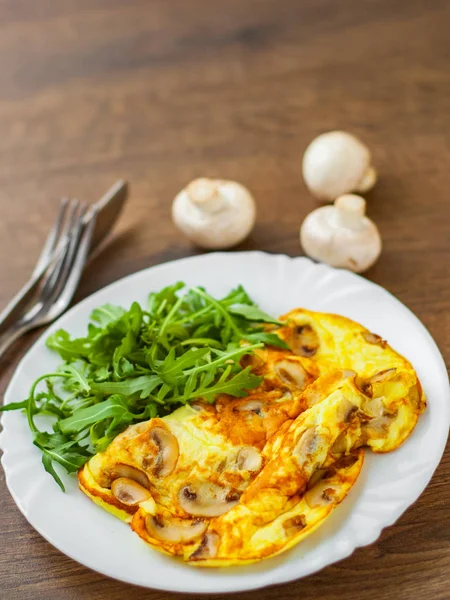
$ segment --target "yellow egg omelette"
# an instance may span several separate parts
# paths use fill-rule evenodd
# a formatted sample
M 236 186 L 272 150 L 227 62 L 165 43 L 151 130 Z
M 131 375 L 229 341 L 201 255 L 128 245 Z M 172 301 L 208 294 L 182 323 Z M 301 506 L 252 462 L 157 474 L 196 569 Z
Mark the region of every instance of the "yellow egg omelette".
M 127 523 L 149 546 L 167 554 L 180 557 L 192 565 L 210 567 L 246 564 L 283 552 L 299 542 L 320 526 L 331 512 L 345 497 L 357 479 L 363 463 L 365 447 L 377 453 L 394 451 L 410 434 L 426 404 L 419 380 L 411 364 L 377 335 L 345 317 L 296 309 L 281 318 L 284 325 L 273 331 L 289 345 L 289 351 L 267 346 L 242 360 L 255 374 L 263 376 L 262 384 L 243 398 L 221 395 L 212 405 L 198 400 L 175 411 L 168 416 L 130 426 L 112 442 L 106 450 L 94 456 L 79 472 L 79 487 L 95 502 Z

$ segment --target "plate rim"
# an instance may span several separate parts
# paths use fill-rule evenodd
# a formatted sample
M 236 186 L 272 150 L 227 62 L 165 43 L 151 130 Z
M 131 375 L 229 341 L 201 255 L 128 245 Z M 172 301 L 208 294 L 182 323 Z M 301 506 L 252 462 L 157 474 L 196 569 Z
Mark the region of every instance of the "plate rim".
M 308 264 L 318 267 L 329 273 L 340 272 L 350 276 L 356 282 L 364 281 L 364 284 L 379 290 L 400 308 L 407 313 L 409 318 L 420 328 L 428 341 L 438 367 L 448 384 L 449 376 L 445 362 L 438 346 L 428 329 L 410 309 L 384 287 L 359 275 L 344 269 L 338 269 L 322 263 L 318 263 L 305 256 L 290 256 L 286 254 L 256 251 L 212 252 L 180 258 L 149 266 L 125 275 L 94 291 L 74 305 L 44 330 L 21 358 L 13 373 L 4 393 L 4 403 L 9 403 L 8 399 L 20 375 L 21 368 L 29 355 L 48 335 L 49 330 L 61 327 L 79 310 L 95 296 L 146 272 L 159 270 L 174 264 L 181 265 L 186 262 L 227 258 L 234 256 L 242 257 L 255 256 L 286 259 L 290 262 Z M 389 519 L 385 519 L 385 524 L 381 526 L 375 538 L 367 541 L 352 540 L 351 547 L 334 558 L 329 557 L 317 564 L 306 574 L 299 577 L 293 574 L 276 579 L 272 582 L 252 585 L 245 581 L 233 586 L 230 579 L 230 589 L 213 590 L 211 583 L 204 590 L 188 591 L 177 585 L 153 586 L 134 581 L 129 577 L 113 574 L 104 569 L 92 566 L 75 557 L 68 551 L 53 541 L 52 536 L 45 533 L 40 526 L 31 522 L 15 493 L 11 488 L 3 460 L 9 451 L 3 444 L 6 437 L 3 419 L 7 413 L 1 413 L 0 423 L 2 427 L 0 434 L 1 463 L 5 474 L 5 482 L 9 492 L 20 511 L 31 526 L 51 545 L 76 562 L 105 576 L 146 589 L 150 589 L 188 594 L 231 593 L 254 590 L 299 580 L 350 556 L 358 548 L 374 543 L 379 537 L 384 529 L 395 523 L 410 506 L 415 503 L 429 483 L 441 461 L 446 446 L 448 435 L 442 437 L 434 452 L 437 458 L 433 468 L 422 481 L 417 492 L 410 496 L 407 505 L 399 510 L 394 510 Z M 450 425 L 450 386 L 448 390 L 445 418 L 447 429 Z

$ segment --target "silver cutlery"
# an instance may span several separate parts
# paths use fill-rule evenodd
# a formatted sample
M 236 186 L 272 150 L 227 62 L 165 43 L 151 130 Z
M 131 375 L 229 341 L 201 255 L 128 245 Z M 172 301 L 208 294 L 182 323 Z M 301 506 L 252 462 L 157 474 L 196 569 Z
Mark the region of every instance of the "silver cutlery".
M 88 254 L 96 250 L 110 232 L 127 199 L 128 187 L 125 181 L 119 180 L 100 200 L 89 208 L 76 200 L 63 199 L 56 221 L 48 236 L 30 279 L 7 306 L 0 315 L 0 359 L 14 341 L 30 330 L 50 323 L 63 313 L 69 305 L 79 282 Z

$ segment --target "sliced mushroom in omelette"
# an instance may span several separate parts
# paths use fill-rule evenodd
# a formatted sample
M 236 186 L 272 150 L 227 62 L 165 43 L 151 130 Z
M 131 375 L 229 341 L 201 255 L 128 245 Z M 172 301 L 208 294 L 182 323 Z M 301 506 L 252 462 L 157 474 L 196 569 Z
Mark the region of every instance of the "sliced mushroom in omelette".
M 287 324 L 275 331 L 289 345 L 290 351 L 267 347 L 243 359 L 264 381 L 244 399 L 220 395 L 212 405 L 199 401 L 174 411 L 171 415 L 131 426 L 114 440 L 105 451 L 94 456 L 79 472 L 80 487 L 95 502 L 131 524 L 132 529 L 152 547 L 198 566 L 225 566 L 253 562 L 287 550 L 315 530 L 345 497 L 358 477 L 363 462 L 365 445 L 377 452 L 388 452 L 399 446 L 412 431 L 426 403 L 413 367 L 378 337 L 356 323 L 342 317 L 297 309 L 282 318 Z

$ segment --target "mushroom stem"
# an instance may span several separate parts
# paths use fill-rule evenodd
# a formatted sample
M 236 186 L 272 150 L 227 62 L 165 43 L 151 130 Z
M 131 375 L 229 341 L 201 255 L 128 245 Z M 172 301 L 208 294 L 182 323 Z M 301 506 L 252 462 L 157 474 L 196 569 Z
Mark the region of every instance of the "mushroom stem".
M 364 225 L 362 218 L 365 214 L 366 206 L 365 200 L 360 196 L 350 194 L 346 194 L 336 199 L 335 204 L 336 210 L 335 215 L 336 221 L 338 226 L 355 230 L 360 229 Z
M 224 207 L 226 200 L 220 192 L 219 185 L 219 181 L 205 178 L 200 178 L 193 181 L 185 188 L 191 202 L 202 212 L 212 214 L 221 211 Z

